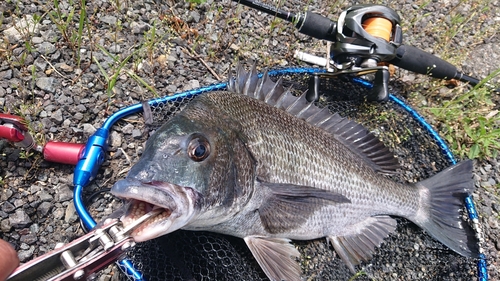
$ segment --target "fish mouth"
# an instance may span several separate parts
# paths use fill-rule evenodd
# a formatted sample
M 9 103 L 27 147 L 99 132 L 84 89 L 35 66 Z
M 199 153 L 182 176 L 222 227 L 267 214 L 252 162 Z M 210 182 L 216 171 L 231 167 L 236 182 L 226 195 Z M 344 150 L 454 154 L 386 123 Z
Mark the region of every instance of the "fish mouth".
M 193 188 L 177 185 L 172 183 L 155 181 L 151 182 L 143 182 L 133 179 L 124 179 L 115 183 L 111 190 L 111 194 L 128 201 L 127 212 L 120 218 L 125 228 L 135 223 L 146 214 L 157 213 L 138 225 L 129 235 L 137 242 L 147 241 L 169 233 L 181 228 L 189 223 L 198 210 L 197 203 L 201 195 Z
M 163 221 L 168 220 L 172 213 L 170 209 L 157 206 L 147 202 L 133 199 L 131 199 L 128 205 L 128 209 L 126 213 L 120 219 L 122 223 L 124 228 L 134 224 L 137 220 L 141 218 L 145 215 L 153 212 L 157 213 L 138 225 L 130 234 L 136 241 L 139 240 L 143 241 L 150 240 L 146 237 L 142 237 L 150 233 L 155 233 L 154 229 L 160 227 Z

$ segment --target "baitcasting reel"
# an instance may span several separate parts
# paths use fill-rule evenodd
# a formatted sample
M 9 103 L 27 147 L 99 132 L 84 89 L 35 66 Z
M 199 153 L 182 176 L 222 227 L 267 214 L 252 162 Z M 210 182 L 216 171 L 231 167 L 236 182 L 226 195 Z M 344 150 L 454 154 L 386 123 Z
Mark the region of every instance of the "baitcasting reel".
M 475 85 L 479 84 L 480 80 L 466 75 L 458 71 L 455 66 L 431 54 L 414 47 L 402 44 L 402 30 L 400 26 L 400 17 L 393 9 L 380 5 L 359 5 L 351 7 L 342 13 L 337 21 L 333 21 L 321 15 L 310 12 L 295 14 L 252 0 L 232 0 L 234 1 L 293 23 L 301 33 L 320 39 L 326 40 L 332 43 L 327 60 L 299 52 L 295 53 L 298 58 L 327 68 L 328 73 L 317 73 L 311 77 L 310 87 L 306 97 L 310 102 L 319 99 L 319 84 L 322 78 L 335 77 L 341 74 L 356 75 L 373 82 L 371 93 L 367 96 L 367 100 L 384 101 L 388 99 L 388 92 L 389 72 L 387 64 L 392 64 L 407 70 L 441 79 L 455 79 Z

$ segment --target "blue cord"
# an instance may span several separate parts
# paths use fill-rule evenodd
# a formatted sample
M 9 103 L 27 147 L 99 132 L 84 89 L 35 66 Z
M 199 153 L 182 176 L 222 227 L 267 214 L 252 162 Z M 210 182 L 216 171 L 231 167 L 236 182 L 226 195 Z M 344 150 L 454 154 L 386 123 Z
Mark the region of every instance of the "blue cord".
M 106 152 L 106 143 L 110 128 L 120 119 L 125 117 L 142 111 L 142 104 L 135 104 L 117 111 L 106 120 L 101 128 L 93 135 L 89 139 L 86 145 L 84 156 L 78 163 L 74 173 L 74 197 L 75 207 L 78 214 L 84 225 L 89 229 L 93 228 L 96 223 L 86 209 L 82 201 L 82 197 L 83 187 L 89 184 L 95 177 L 99 168 L 104 160 L 104 156 Z M 421 126 L 425 128 L 434 139 L 451 164 L 456 164 L 456 161 L 452 153 L 446 144 L 439 135 L 425 119 L 409 106 L 399 99 L 392 95 L 389 95 L 389 99 L 394 102 L 408 112 Z M 198 95 L 205 92 L 211 91 L 222 90 L 227 87 L 227 83 L 220 83 L 213 85 L 204 87 L 170 96 L 154 99 L 148 102 L 150 106 L 154 106 L 171 101 L 180 100 Z M 296 74 L 303 74 L 322 73 L 327 72 L 323 69 L 313 68 L 285 68 L 283 69 L 271 70 L 268 72 L 270 76 L 274 76 Z M 481 253 L 478 265 L 478 274 L 479 281 L 488 281 L 486 257 Z M 131 275 L 137 280 L 143 280 L 142 274 L 135 269 L 130 260 L 123 260 L 119 263 L 126 270 L 127 274 Z M 471 219 L 478 219 L 477 212 L 472 199 L 469 195 L 465 201 L 466 208 Z M 372 87 L 371 83 L 365 80 L 358 78 L 353 78 L 354 81 L 368 88 Z

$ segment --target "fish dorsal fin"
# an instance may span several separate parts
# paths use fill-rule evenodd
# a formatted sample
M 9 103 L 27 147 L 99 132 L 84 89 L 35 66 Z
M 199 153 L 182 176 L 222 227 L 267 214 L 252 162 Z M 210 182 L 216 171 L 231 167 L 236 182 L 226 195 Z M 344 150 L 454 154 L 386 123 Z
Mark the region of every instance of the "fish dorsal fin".
M 353 227 L 358 227 L 358 234 L 356 234 L 345 236 L 328 236 L 328 240 L 332 245 L 337 253 L 353 273 L 356 272 L 353 266 L 360 264 L 361 261 L 369 261 L 372 257 L 375 247 L 378 247 L 388 235 L 394 231 L 397 223 L 394 219 L 388 216 L 379 216 L 375 217 L 371 217 Z
M 240 65 L 237 66 L 237 71 L 235 79 L 230 74 L 228 86 L 229 91 L 245 95 L 262 101 L 270 105 L 281 109 L 309 123 L 326 131 L 356 154 L 367 163 L 376 171 L 384 173 L 393 173 L 399 166 L 397 160 L 392 153 L 376 136 L 361 125 L 353 121 L 342 117 L 338 113 L 332 114 L 328 108 L 319 108 L 313 103 L 307 101 L 304 93 L 299 97 L 294 96 L 291 92 L 291 88 L 285 89 L 282 84 L 281 77 L 277 82 L 273 82 L 266 71 L 260 79 L 254 63 L 249 73 Z
M 300 254 L 296 248 L 291 244 L 289 239 L 281 238 L 276 238 L 256 236 L 246 236 L 244 240 L 255 258 L 269 279 L 273 281 L 279 281 L 283 280 L 292 281 L 300 281 L 301 269 L 297 260 L 300 256 Z

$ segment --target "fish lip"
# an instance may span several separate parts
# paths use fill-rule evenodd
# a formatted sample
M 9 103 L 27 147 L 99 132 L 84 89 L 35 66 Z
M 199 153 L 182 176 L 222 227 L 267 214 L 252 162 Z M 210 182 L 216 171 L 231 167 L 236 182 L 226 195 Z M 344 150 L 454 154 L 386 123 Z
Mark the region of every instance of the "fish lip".
M 172 190 L 183 188 L 182 186 L 166 182 L 153 181 L 151 182 L 144 182 L 133 179 L 124 179 L 116 182 L 111 189 L 112 194 L 118 197 L 129 200 L 133 199 L 146 202 L 156 206 L 175 210 L 176 206 L 172 204 L 166 204 L 172 202 Z M 165 188 L 159 188 L 163 186 Z
M 145 182 L 129 178 L 117 181 L 111 190 L 112 194 L 120 198 L 127 200 L 131 203 L 125 215 L 121 217 L 121 221 L 125 226 L 142 215 L 154 209 L 162 208 L 166 210 L 158 215 L 149 219 L 143 223 L 135 230 L 130 234 L 136 242 L 146 241 L 174 231 L 188 224 L 191 219 L 198 210 L 198 202 L 200 198 L 200 194 L 192 188 L 186 187 L 171 183 L 158 181 Z M 144 210 L 137 213 L 132 213 L 137 205 L 144 202 Z

